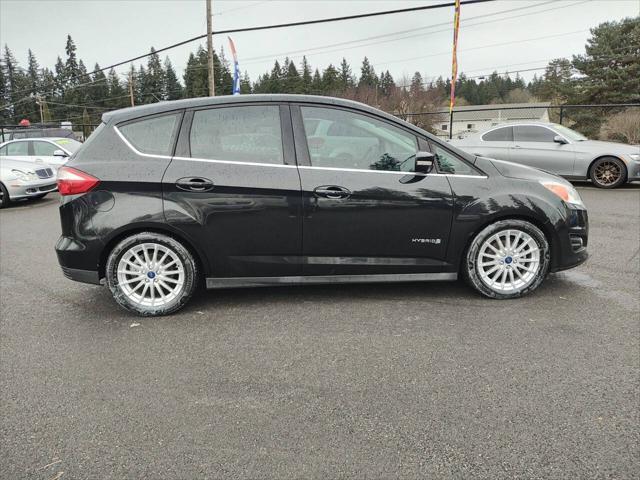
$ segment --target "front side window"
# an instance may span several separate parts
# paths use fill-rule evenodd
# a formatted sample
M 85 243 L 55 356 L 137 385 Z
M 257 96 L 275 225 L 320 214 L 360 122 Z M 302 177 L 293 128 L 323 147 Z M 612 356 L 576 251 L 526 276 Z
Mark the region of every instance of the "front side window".
M 553 142 L 556 135 L 554 132 L 544 127 L 538 126 L 514 126 L 514 137 L 516 142 Z
M 268 106 L 250 106 L 222 107 L 196 111 L 193 118 L 190 135 L 191 156 L 196 158 L 270 164 L 283 164 L 283 150 L 279 106 L 270 105 Z
M 14 142 L 7 145 L 6 156 L 28 156 L 28 144 L 25 140 L 20 142 Z
M 147 154 L 168 156 L 172 154 L 173 146 L 173 142 L 177 127 L 180 113 L 174 113 L 168 115 L 156 116 L 138 120 L 119 126 L 119 130 L 130 143 L 139 151 Z
M 34 151 L 34 155 L 39 156 L 54 156 L 54 152 L 59 149 L 54 145 L 48 142 L 40 141 L 32 141 Z
M 302 114 L 310 157 L 311 165 L 320 167 L 371 170 L 401 171 L 414 172 L 416 154 L 418 150 L 417 139 L 414 135 L 390 124 L 365 115 L 340 109 L 316 107 L 301 107 Z M 328 129 L 322 129 L 316 134 L 309 122 L 317 119 L 330 123 Z
M 432 147 L 436 162 L 438 172 L 445 174 L 478 175 L 478 172 L 466 163 L 452 153 L 436 144 L 432 143 Z
M 502 127 L 488 132 L 482 136 L 482 140 L 486 142 L 493 141 L 513 142 L 513 127 Z

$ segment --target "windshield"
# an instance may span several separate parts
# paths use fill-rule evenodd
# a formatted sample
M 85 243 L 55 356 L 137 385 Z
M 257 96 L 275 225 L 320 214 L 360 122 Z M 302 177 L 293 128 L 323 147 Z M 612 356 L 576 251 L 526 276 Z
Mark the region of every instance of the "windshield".
M 557 132 L 564 136 L 571 141 L 584 141 L 589 139 L 578 132 L 559 124 L 554 124 L 554 127 Z
M 65 138 L 64 139 L 60 139 L 53 141 L 58 145 L 72 154 L 76 152 L 83 144 L 73 139 Z

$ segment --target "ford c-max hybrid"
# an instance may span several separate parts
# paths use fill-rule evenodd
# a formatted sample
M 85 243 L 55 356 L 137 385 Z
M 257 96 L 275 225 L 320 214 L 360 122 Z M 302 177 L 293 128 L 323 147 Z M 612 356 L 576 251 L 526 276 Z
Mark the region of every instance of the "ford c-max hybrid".
M 588 222 L 586 209 L 576 190 L 564 179 L 532 168 L 470 155 L 395 117 L 362 104 L 334 98 L 290 95 L 245 95 L 164 102 L 105 113 L 100 126 L 58 172 L 62 234 L 55 248 L 65 276 L 77 281 L 107 285 L 118 305 L 142 315 L 169 314 L 184 306 L 200 283 L 210 289 L 292 284 L 452 280 L 462 276 L 482 295 L 499 299 L 515 298 L 535 290 L 549 273 L 580 265 L 587 257 Z

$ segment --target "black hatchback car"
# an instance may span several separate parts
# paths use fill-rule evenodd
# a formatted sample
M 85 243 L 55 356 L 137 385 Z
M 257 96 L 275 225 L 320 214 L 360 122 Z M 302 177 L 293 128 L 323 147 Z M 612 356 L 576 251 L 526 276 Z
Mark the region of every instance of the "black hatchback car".
M 536 169 L 469 155 L 398 118 L 362 104 L 333 98 L 290 95 L 246 95 L 165 102 L 106 113 L 102 124 L 58 173 L 62 233 L 55 250 L 67 278 L 95 284 L 106 283 L 119 305 L 144 316 L 172 313 L 184 305 L 201 282 L 209 288 L 318 283 L 456 280 L 461 274 L 477 290 L 490 298 L 516 298 L 537 288 L 548 273 L 573 267 L 587 260 L 588 213 L 575 189 L 567 181 Z

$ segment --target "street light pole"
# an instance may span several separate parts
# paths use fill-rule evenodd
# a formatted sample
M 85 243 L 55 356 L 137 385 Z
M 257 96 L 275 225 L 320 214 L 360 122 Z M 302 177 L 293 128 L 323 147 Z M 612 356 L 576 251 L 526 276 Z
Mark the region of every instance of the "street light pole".
M 206 0 L 207 24 L 207 38 L 208 60 L 208 68 L 209 96 L 215 96 L 214 71 L 213 49 L 212 40 L 212 0 Z

